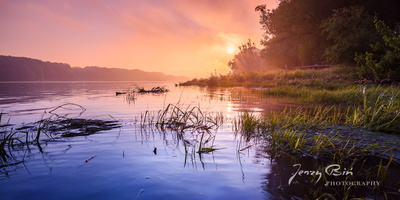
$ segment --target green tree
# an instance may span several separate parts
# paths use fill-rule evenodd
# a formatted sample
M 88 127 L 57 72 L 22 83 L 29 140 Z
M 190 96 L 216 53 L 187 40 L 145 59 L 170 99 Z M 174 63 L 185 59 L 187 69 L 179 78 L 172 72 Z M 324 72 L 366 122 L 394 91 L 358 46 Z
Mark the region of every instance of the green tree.
M 392 28 L 400 21 L 400 5 L 397 0 L 287 0 L 280 0 L 277 8 L 270 10 L 266 9 L 266 5 L 259 5 L 254 10 L 260 14 L 259 22 L 264 32 L 261 43 L 264 47 L 260 55 L 266 60 L 268 66 L 286 67 L 293 67 L 301 65 L 308 65 L 325 61 L 327 56 L 328 61 L 336 63 L 355 65 L 354 58 L 356 52 L 364 52 L 369 48 L 369 43 L 375 44 L 376 31 L 373 29 L 372 16 L 376 15 Z M 367 34 L 374 33 L 372 36 Z M 339 16 L 342 14 L 346 16 Z
M 384 79 L 396 79 L 400 78 L 400 35 L 398 32 L 394 31 L 387 26 L 382 20 L 375 19 L 374 22 L 376 29 L 381 35 L 383 42 L 377 42 L 373 45 L 371 45 L 373 51 L 357 55 L 355 59 L 357 63 L 361 70 L 360 72 L 362 77 L 375 80 L 376 81 Z
M 319 27 L 322 20 L 326 19 L 332 12 L 332 8 L 340 6 L 340 0 L 335 1 L 327 0 L 282 0 L 277 8 L 272 10 L 267 10 L 265 5 L 257 6 L 255 9 L 260 15 L 259 23 L 264 31 L 264 36 L 261 42 L 265 47 L 262 52 L 262 57 L 265 58 L 269 65 L 281 67 L 293 67 L 301 65 L 308 65 L 323 61 L 323 52 L 329 43 Z
M 325 32 L 327 39 L 332 40 L 332 45 L 325 49 L 325 57 L 328 62 L 334 64 L 341 64 L 351 66 L 355 66 L 355 55 L 371 50 L 370 44 L 376 43 L 379 39 L 379 35 L 374 26 L 374 16 L 369 15 L 363 7 L 359 6 L 352 6 L 335 10 L 331 16 L 322 22 L 321 27 L 324 34 Z
M 260 50 L 256 48 L 255 43 L 253 42 L 249 39 L 247 43 L 245 43 L 238 47 L 240 51 L 238 54 L 236 54 L 232 60 L 228 62 L 229 67 L 231 68 L 234 73 L 248 72 L 253 71 L 261 71 L 265 70 L 265 67 L 264 60 L 259 56 Z

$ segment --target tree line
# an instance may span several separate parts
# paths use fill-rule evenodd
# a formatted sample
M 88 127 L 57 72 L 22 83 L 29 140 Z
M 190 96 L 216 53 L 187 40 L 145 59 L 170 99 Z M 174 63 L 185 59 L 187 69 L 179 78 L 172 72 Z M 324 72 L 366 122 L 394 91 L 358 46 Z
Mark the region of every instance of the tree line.
M 0 81 L 162 81 L 181 80 L 185 80 L 188 78 L 183 77 L 168 75 L 158 72 L 147 72 L 135 69 L 128 70 L 128 69 L 109 68 L 92 66 L 82 68 L 76 67 L 72 67 L 68 64 L 64 63 L 46 62 L 36 59 L 22 57 L 4 56 L 0 56 Z
M 291 68 L 320 63 L 338 65 L 356 68 L 359 73 L 360 77 L 374 80 L 400 78 L 400 2 L 396 0 L 281 0 L 277 8 L 270 10 L 264 5 L 259 5 L 254 10 L 260 14 L 259 22 L 264 33 L 261 42 L 264 48 L 258 53 L 265 62 L 263 69 L 273 68 Z M 240 68 L 237 61 L 229 64 L 233 70 Z M 234 59 L 238 60 L 244 54 L 242 50 Z M 255 68 L 248 65 L 248 69 Z

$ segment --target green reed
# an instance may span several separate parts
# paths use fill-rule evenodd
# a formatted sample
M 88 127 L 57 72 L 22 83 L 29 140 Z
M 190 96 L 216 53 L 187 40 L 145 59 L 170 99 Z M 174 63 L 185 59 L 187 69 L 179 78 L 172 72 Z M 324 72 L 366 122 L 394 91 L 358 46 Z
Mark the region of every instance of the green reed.
M 239 115 L 238 119 L 233 119 L 233 128 L 235 132 L 240 133 L 247 141 L 251 138 L 263 138 L 269 142 L 269 148 L 279 151 L 288 151 L 311 156 L 333 157 L 338 160 L 345 159 L 359 155 L 363 155 L 378 149 L 382 149 L 382 145 L 358 144 L 358 147 L 363 147 L 365 151 L 360 151 L 360 148 L 355 148 L 355 144 L 351 137 L 346 135 L 351 129 L 355 129 L 386 132 L 391 133 L 399 133 L 400 127 L 400 121 L 399 98 L 398 94 L 384 93 L 377 95 L 372 95 L 377 99 L 370 99 L 367 88 L 362 88 L 364 106 L 317 106 L 313 108 L 308 108 L 286 109 L 279 113 L 271 113 L 263 117 L 256 117 L 253 113 L 245 112 Z
M 198 153 L 207 153 L 216 150 L 213 146 L 216 134 L 216 130 L 225 122 L 224 117 L 222 113 L 210 113 L 202 111 L 199 106 L 183 105 L 178 102 L 177 104 L 168 104 L 164 109 L 154 112 L 146 111 L 142 113 L 140 119 L 141 129 L 151 128 L 155 128 L 162 133 L 172 131 L 175 137 L 178 141 L 182 141 L 186 154 L 192 154 L 196 148 Z M 194 142 L 189 142 L 188 138 L 195 138 Z

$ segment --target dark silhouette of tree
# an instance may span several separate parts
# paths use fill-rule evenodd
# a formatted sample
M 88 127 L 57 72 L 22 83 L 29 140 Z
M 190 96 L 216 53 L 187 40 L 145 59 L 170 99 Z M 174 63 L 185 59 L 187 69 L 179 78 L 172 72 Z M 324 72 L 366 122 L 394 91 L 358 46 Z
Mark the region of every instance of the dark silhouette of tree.
M 323 34 L 319 27 L 322 20 L 326 19 L 332 13 L 332 9 L 340 5 L 335 5 L 332 1 L 326 0 L 285 0 L 280 2 L 279 6 L 275 9 L 267 11 L 265 6 L 257 6 L 255 10 L 260 13 L 260 23 L 264 32 L 264 37 L 260 43 L 266 47 L 262 51 L 261 56 L 265 58 L 268 65 L 280 67 L 293 67 L 301 65 L 308 65 L 323 61 L 323 52 L 329 43 Z
M 5 81 L 53 81 L 57 80 L 61 81 L 66 80 L 71 80 L 72 76 L 72 72 L 71 68 L 68 64 L 62 63 L 57 63 L 45 62 L 35 59 L 20 57 L 4 56 L 0 56 L 0 80 Z
M 262 71 L 266 69 L 265 63 L 263 59 L 260 56 L 260 50 L 256 48 L 255 43 L 253 42 L 249 39 L 247 43 L 245 43 L 238 47 L 240 51 L 240 52 L 234 56 L 233 60 L 229 61 L 228 64 L 231 69 L 232 69 L 233 73 L 237 73 L 253 71 Z
M 90 67 L 80 68 L 76 67 L 72 68 L 70 65 L 63 63 L 46 62 L 35 59 L 22 57 L 0 56 L 0 81 L 150 81 L 154 80 L 158 81 L 175 80 L 186 80 L 186 77 L 173 76 L 164 74 L 159 72 L 149 72 L 133 69 L 133 70 L 113 68 L 95 67 Z
M 361 41 L 368 34 L 354 33 L 346 36 L 343 32 L 337 32 L 338 36 L 333 34 L 335 29 L 346 24 L 340 24 L 336 21 L 329 27 L 327 18 L 334 19 L 340 19 L 339 13 L 346 14 L 350 18 L 341 18 L 353 21 L 348 22 L 344 20 L 341 22 L 348 23 L 347 27 L 355 28 L 361 26 L 360 30 L 366 30 L 370 33 L 374 31 L 372 28 L 371 16 L 375 16 L 382 20 L 393 30 L 400 22 L 400 3 L 396 0 L 281 0 L 277 8 L 270 10 L 266 9 L 266 5 L 259 5 L 254 10 L 260 14 L 259 22 L 264 33 L 261 43 L 264 47 L 261 52 L 261 56 L 266 60 L 268 66 L 274 66 L 283 68 L 288 67 L 294 67 L 304 65 L 309 65 L 325 61 L 355 65 L 353 60 L 356 53 L 366 49 L 370 42 L 375 43 L 374 38 L 375 33 L 365 41 Z M 357 13 L 349 13 L 344 10 L 340 10 L 345 8 L 351 10 L 352 6 L 359 6 L 354 9 Z M 343 44 L 337 43 L 340 38 L 356 44 L 350 45 L 349 43 Z M 366 17 L 365 21 L 357 20 L 363 17 Z
M 382 38 L 382 42 L 377 42 L 372 46 L 372 50 L 363 54 L 359 54 L 356 58 L 357 63 L 360 68 L 360 72 L 363 77 L 371 79 L 376 81 L 384 79 L 400 79 L 400 33 L 396 32 L 391 29 L 381 20 L 374 19 L 374 22 L 376 29 L 380 34 Z
M 352 6 L 335 10 L 332 15 L 321 23 L 321 27 L 327 38 L 332 41 L 332 45 L 325 49 L 325 56 L 328 62 L 334 64 L 341 64 L 351 66 L 355 66 L 355 55 L 371 50 L 370 44 L 374 44 L 380 39 L 379 35 L 374 26 L 374 17 L 368 14 L 363 7 L 357 6 Z

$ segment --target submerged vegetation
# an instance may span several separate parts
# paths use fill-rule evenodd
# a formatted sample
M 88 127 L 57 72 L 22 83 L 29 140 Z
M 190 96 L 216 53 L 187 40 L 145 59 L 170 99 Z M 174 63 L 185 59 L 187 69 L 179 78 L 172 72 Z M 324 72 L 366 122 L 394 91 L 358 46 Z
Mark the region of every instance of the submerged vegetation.
M 61 141 L 69 137 L 82 136 L 86 136 L 108 130 L 121 127 L 121 123 L 117 120 L 113 119 L 109 120 L 91 119 L 79 118 L 87 110 L 78 104 L 68 103 L 56 107 L 47 112 L 44 112 L 40 120 L 30 123 L 19 125 L 15 125 L 7 123 L 3 124 L 1 120 L 2 112 L 0 116 L 1 129 L 0 134 L 0 168 L 5 168 L 23 163 L 25 158 L 21 155 L 19 151 L 29 150 L 34 147 L 37 147 L 41 153 L 42 149 L 41 145 L 43 141 Z M 45 118 L 45 113 L 49 113 L 51 115 Z
M 169 92 L 169 90 L 165 87 L 159 86 L 151 88 L 153 89 L 147 90 L 143 87 L 141 87 L 135 84 L 134 87 L 133 91 L 137 93 L 162 93 Z
M 164 109 L 154 113 L 147 111 L 141 114 L 140 123 L 141 129 L 145 131 L 149 129 L 154 132 L 153 128 L 162 133 L 172 132 L 179 143 L 181 141 L 185 149 L 185 154 L 202 153 L 208 153 L 217 150 L 213 145 L 216 135 L 216 131 L 224 121 L 224 116 L 220 113 L 209 113 L 201 111 L 200 107 L 188 105 L 184 107 L 179 102 L 176 104 L 168 104 Z M 191 150 L 188 148 L 191 147 Z
M 134 84 L 134 85 L 125 91 L 121 92 L 116 92 L 116 96 L 123 95 L 125 95 L 125 100 L 129 103 L 134 103 L 137 98 L 137 94 L 160 94 L 168 92 L 170 90 L 163 86 L 159 86 L 153 87 L 149 90 L 144 88 L 143 86 L 139 86 L 136 84 Z

